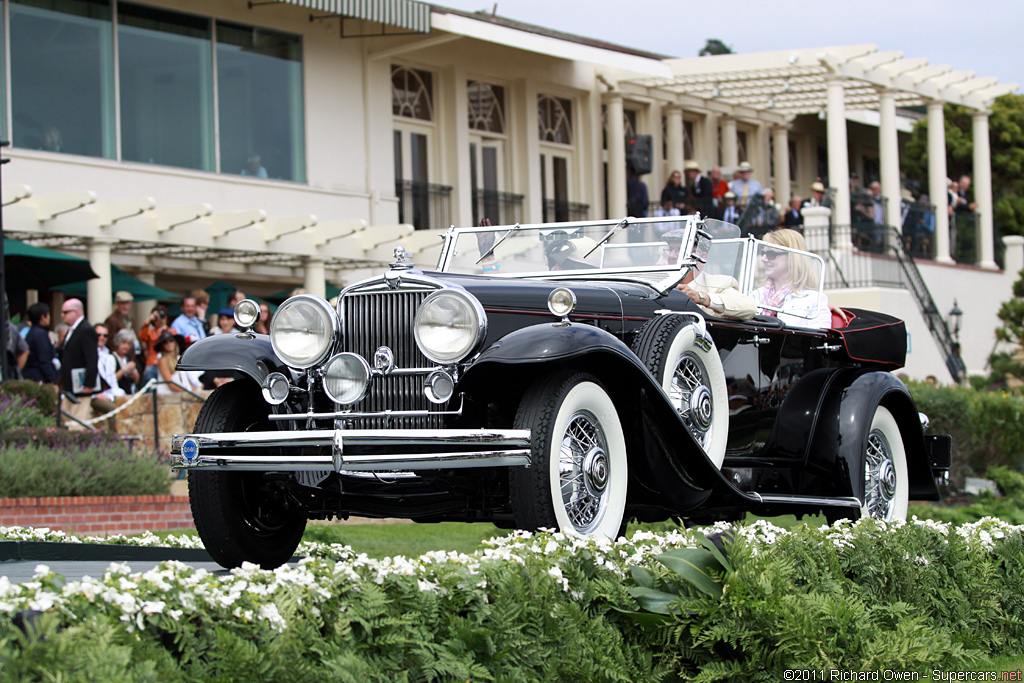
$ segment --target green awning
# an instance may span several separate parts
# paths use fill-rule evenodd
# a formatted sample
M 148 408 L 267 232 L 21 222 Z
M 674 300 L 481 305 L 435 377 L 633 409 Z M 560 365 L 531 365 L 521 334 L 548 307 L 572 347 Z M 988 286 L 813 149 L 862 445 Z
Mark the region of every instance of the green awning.
M 413 0 L 279 0 L 279 1 L 323 12 L 327 14 L 349 17 L 390 25 L 422 33 L 429 33 L 431 26 L 429 5 Z
M 130 292 L 136 301 L 161 300 L 179 300 L 181 296 L 147 283 L 126 273 L 115 265 L 111 265 L 111 288 L 112 294 L 122 290 Z M 70 284 L 51 287 L 68 294 L 83 296 L 87 294 L 87 284 L 84 280 Z
M 4 267 L 7 288 L 12 291 L 27 289 L 34 289 L 44 291 L 64 284 L 98 277 L 92 269 L 89 260 L 48 249 L 31 245 L 4 237 Z

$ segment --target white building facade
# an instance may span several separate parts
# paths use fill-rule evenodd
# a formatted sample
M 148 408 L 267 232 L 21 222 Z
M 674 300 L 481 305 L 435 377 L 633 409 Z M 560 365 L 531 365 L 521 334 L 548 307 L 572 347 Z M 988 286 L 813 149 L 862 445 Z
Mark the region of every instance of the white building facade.
M 824 248 L 852 258 L 849 173 L 881 181 L 888 225 L 900 227 L 900 150 L 911 124 L 903 108 L 924 106 L 930 121 L 928 190 L 935 204 L 934 258 L 921 265 L 935 308 L 945 312 L 957 297 L 964 309 L 963 358 L 970 371 L 984 368 L 999 301 L 1009 298 L 1012 278 L 996 265 L 986 111 L 993 98 L 1017 88 L 866 45 L 677 60 L 484 15 L 459 12 L 408 0 L 142 0 L 3 0 L 4 76 L 0 134 L 11 142 L 3 172 L 4 226 L 9 236 L 87 257 L 100 277 L 89 282 L 88 316 L 99 321 L 111 311 L 110 264 L 179 295 L 222 278 L 258 296 L 296 285 L 323 294 L 327 282 L 341 286 L 382 267 L 400 242 L 427 268 L 434 263 L 444 228 L 491 219 L 495 224 L 612 217 L 626 215 L 626 139 L 650 134 L 655 164 L 645 179 L 654 202 L 671 172 L 692 158 L 705 169 L 721 165 L 727 176 L 744 160 L 782 206 L 821 177 L 836 190 Z M 942 106 L 949 101 L 974 110 L 974 195 L 978 205 L 977 259 L 972 268 L 952 265 L 946 210 Z M 944 357 L 926 317 L 909 315 L 911 375 L 940 374 Z M 830 291 L 837 303 L 882 307 L 907 295 L 911 313 L 922 301 L 904 284 L 897 296 L 869 278 Z M 990 302 L 968 309 L 955 284 L 959 279 L 992 294 Z

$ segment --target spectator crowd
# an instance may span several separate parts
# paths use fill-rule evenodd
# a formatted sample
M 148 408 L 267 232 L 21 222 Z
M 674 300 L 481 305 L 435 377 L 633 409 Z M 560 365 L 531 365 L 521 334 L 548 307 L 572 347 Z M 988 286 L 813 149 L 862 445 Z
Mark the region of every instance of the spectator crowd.
M 656 203 L 647 204 L 647 187 L 635 173 L 628 177 L 628 214 L 635 217 L 692 215 L 696 213 L 738 225 L 743 233 L 759 237 L 780 227 L 803 233 L 805 207 L 833 207 L 834 193 L 820 177 L 812 183 L 806 197 L 794 194 L 785 208 L 776 202 L 773 189 L 764 187 L 754 176 L 754 166 L 745 161 L 737 165 L 731 181 L 724 180 L 721 167 L 712 167 L 705 175 L 698 162 L 690 160 L 684 164 L 683 171 L 673 169 Z M 858 248 L 869 251 L 881 251 L 886 243 L 888 197 L 883 196 L 880 181 L 874 180 L 865 187 L 861 186 L 857 173 L 850 176 L 850 209 L 852 234 Z M 900 225 L 905 248 L 918 256 L 931 257 L 934 244 L 935 210 L 927 193 L 916 195 L 904 188 L 900 199 Z M 958 180 L 947 179 L 951 253 L 957 250 L 957 227 L 971 231 L 977 206 L 970 195 L 971 177 L 965 174 Z
M 19 324 L 9 323 L 8 355 L 15 377 L 56 386 L 60 392 L 62 409 L 78 420 L 84 421 L 114 409 L 117 398 L 145 390 L 163 394 L 206 391 L 238 378 L 233 371 L 194 372 L 178 369 L 178 361 L 185 349 L 207 336 L 241 331 L 235 327 L 233 309 L 246 295 L 237 289 L 231 294 L 228 305 L 208 317 L 209 296 L 204 290 L 197 290 L 182 298 L 180 315 L 171 320 L 167 307 L 159 303 L 153 306 L 145 321 L 135 321 L 132 315 L 133 295 L 126 291 L 116 292 L 113 312 L 103 322 L 86 320 L 82 301 L 74 298 L 65 300 L 59 313 L 61 322 L 53 325 L 54 316 L 49 305 L 41 302 L 31 304 Z M 254 332 L 268 334 L 272 312 L 264 301 Z

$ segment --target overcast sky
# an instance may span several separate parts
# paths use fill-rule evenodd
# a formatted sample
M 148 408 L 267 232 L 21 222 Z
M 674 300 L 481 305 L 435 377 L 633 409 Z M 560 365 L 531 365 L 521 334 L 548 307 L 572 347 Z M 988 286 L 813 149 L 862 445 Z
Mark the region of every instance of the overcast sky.
M 955 70 L 971 70 L 979 77 L 996 77 L 1000 83 L 1024 84 L 1024 0 L 758 0 L 498 0 L 497 15 L 673 57 L 695 57 L 708 38 L 719 38 L 738 53 L 870 43 L 884 51 L 899 50 L 908 58 L 926 58 L 931 65 L 948 64 Z M 436 4 L 467 11 L 493 10 L 494 0 L 435 0 Z

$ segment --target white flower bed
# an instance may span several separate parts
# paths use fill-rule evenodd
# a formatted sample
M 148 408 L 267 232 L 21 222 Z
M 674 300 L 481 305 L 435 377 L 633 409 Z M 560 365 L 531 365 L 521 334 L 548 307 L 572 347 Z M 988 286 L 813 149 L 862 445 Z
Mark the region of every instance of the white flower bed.
M 267 571 L 250 564 L 218 575 L 171 560 L 147 572 L 131 573 L 128 565 L 112 563 L 101 577 L 65 582 L 45 565 L 39 565 L 32 580 L 19 585 L 0 576 L 0 613 L 11 614 L 25 610 L 58 611 L 71 621 L 96 609 L 116 616 L 129 630 L 183 619 L 199 610 L 215 618 L 261 624 L 280 632 L 289 626 L 277 606 L 286 596 L 316 616 L 324 603 L 361 590 L 367 584 L 383 585 L 390 580 L 414 580 L 418 590 L 443 596 L 455 591 L 476 592 L 480 600 L 487 602 L 487 583 L 480 569 L 489 563 L 545 564 L 547 576 L 573 599 L 580 597 L 563 571 L 563 563 L 586 551 L 596 565 L 625 578 L 631 566 L 651 564 L 653 557 L 673 548 L 698 547 L 701 533 L 733 532 L 747 541 L 754 553 L 796 533 L 805 534 L 820 544 L 831 544 L 840 551 L 855 547 L 862 536 L 897 532 L 910 524 L 948 542 L 951 530 L 972 548 L 990 551 L 1001 541 L 1024 532 L 1024 527 L 1008 525 L 993 517 L 957 527 L 915 517 L 912 521 L 887 524 L 873 520 L 845 522 L 794 533 L 763 520 L 744 526 L 721 523 L 699 530 L 683 530 L 664 533 L 636 532 L 631 539 L 597 540 L 559 533 L 517 532 L 487 541 L 473 554 L 434 551 L 413 559 L 400 556 L 377 559 L 353 552 L 350 547 L 336 544 L 303 543 L 298 552 L 307 556 L 294 565 Z M 77 538 L 55 530 L 0 527 L 0 540 L 57 541 L 76 543 L 109 543 L 112 539 L 95 537 Z M 117 538 L 117 543 L 192 548 L 203 547 L 198 538 L 187 536 Z M 907 558 L 910 562 L 927 566 L 929 557 Z

